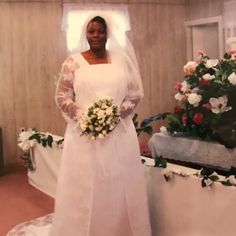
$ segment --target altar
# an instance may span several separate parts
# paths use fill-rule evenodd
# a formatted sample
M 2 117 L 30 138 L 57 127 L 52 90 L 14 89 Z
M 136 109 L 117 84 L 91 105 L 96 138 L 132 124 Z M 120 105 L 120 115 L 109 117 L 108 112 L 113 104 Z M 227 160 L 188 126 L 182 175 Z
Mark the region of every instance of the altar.
M 236 226 L 235 222 L 236 214 L 236 207 L 235 203 L 236 195 L 236 186 L 225 186 L 220 183 L 215 183 L 208 187 L 202 188 L 200 179 L 194 174 L 199 170 L 168 163 L 166 168 L 154 167 L 154 159 L 142 157 L 140 158 L 145 161 L 144 170 L 147 187 L 149 205 L 153 236 L 234 236 L 236 233 Z M 34 171 L 28 171 L 28 177 L 29 183 L 41 191 L 55 198 L 56 185 L 60 164 L 60 158 L 63 149 L 57 146 L 44 147 L 37 142 L 31 150 L 31 156 L 33 165 L 35 169 Z M 161 135 L 154 134 L 150 140 L 152 144 L 150 145 L 152 152 L 157 151 L 156 137 Z M 173 147 L 175 143 L 169 140 L 168 143 L 169 147 Z M 188 148 L 192 154 L 194 149 Z M 218 176 L 223 179 L 223 176 Z M 168 182 L 166 177 L 168 175 Z

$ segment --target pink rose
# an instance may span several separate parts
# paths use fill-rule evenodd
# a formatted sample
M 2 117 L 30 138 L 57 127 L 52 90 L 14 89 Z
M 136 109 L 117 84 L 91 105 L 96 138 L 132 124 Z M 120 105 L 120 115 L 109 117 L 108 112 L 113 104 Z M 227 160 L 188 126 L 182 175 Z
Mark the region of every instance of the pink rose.
M 203 104 L 202 107 L 208 110 L 212 109 L 211 108 L 211 104 L 209 103 L 205 103 L 207 104 Z
M 199 50 L 198 49 L 197 54 L 201 55 L 205 55 L 205 54 L 204 50 Z
M 203 114 L 201 113 L 195 113 L 194 118 L 193 116 L 193 120 L 195 124 L 200 125 L 202 123 L 203 119 Z
M 174 89 L 174 90 L 179 91 L 181 89 L 182 85 L 179 81 L 178 83 L 175 84 Z

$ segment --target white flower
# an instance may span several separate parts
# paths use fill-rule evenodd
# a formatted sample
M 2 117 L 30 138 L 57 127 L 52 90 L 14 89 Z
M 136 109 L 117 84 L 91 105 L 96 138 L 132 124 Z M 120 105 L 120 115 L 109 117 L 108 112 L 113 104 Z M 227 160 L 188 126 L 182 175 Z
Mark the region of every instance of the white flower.
M 88 127 L 92 132 L 94 130 L 94 126 L 93 125 L 89 125 Z
M 229 82 L 233 85 L 236 85 L 236 73 L 234 72 L 230 74 L 228 78 Z
M 98 136 L 98 138 L 103 139 L 105 136 L 104 135 L 100 133 Z
M 106 129 L 105 131 L 104 129 L 102 132 L 103 135 L 106 135 L 107 133 Z
M 207 81 L 214 79 L 215 77 L 215 75 L 211 75 L 208 73 L 206 74 L 205 74 L 201 77 L 205 80 L 209 80 Z
M 175 99 L 179 101 L 181 101 L 185 99 L 185 96 L 182 94 L 181 93 L 177 93 L 176 95 L 175 93 Z
M 113 110 L 112 107 L 108 107 L 110 108 L 107 108 L 105 112 L 107 116 L 108 115 L 112 115 L 113 114 Z
M 183 67 L 184 73 L 185 73 L 189 75 L 193 73 L 195 70 L 198 64 L 194 61 L 190 61 Z
M 192 93 L 188 95 L 188 99 L 187 97 L 189 103 L 195 107 L 197 107 L 198 106 L 200 101 L 202 100 L 202 96 L 196 93 Z
M 114 126 L 112 124 L 109 128 L 109 130 L 113 130 L 114 128 Z
M 102 130 L 102 127 L 98 126 L 100 127 L 95 127 L 95 130 L 99 132 L 100 131 Z
M 166 127 L 165 126 L 161 126 L 160 128 L 160 132 L 165 135 L 168 135 L 168 132 Z
M 190 90 L 190 88 L 187 82 L 185 81 L 184 80 L 181 84 L 181 86 L 180 90 L 184 93 Z
M 221 96 L 223 97 L 215 98 L 210 98 L 209 102 L 211 106 L 211 110 L 212 112 L 217 114 L 220 113 L 226 112 L 232 109 L 232 107 L 227 107 L 227 104 L 228 100 L 227 96 Z
M 105 115 L 105 111 L 101 110 L 100 109 L 97 113 L 98 118 L 103 118 Z
M 225 180 L 229 180 L 230 183 L 236 185 L 236 177 L 235 179 L 234 175 L 231 175 Z
M 210 59 L 206 61 L 206 67 L 209 68 L 215 67 L 218 63 L 218 60 L 216 59 Z
M 81 130 L 84 131 L 86 130 L 87 126 L 85 123 L 81 123 L 80 126 Z

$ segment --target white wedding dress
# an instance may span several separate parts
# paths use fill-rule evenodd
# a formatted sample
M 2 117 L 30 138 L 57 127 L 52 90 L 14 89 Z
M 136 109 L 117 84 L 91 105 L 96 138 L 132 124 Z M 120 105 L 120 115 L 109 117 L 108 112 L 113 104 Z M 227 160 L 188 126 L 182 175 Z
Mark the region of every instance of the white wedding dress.
M 33 236 L 44 236 L 48 235 L 53 236 L 151 236 L 151 233 L 143 167 L 140 160 L 140 154 L 137 136 L 131 117 L 122 120 L 116 128 L 104 139 L 90 140 L 85 136 L 81 136 L 80 130 L 71 119 L 69 120 L 69 112 L 65 110 L 64 115 L 68 121 L 68 125 L 66 131 L 57 191 L 55 208 L 55 212 L 51 221 L 51 215 L 47 216 L 47 222 L 43 224 L 45 218 L 40 218 L 41 222 L 35 225 L 33 220 L 25 226 L 21 225 L 20 230 L 26 233 L 18 235 Z M 111 64 L 101 64 L 91 65 L 85 60 L 81 54 L 76 54 L 72 56 L 75 67 L 73 81 L 68 79 L 73 85 L 75 103 L 79 105 L 80 111 L 86 111 L 89 105 L 98 100 L 105 97 L 113 98 L 117 105 L 121 105 L 128 93 L 128 80 L 127 76 L 122 69 L 117 67 L 114 61 L 123 59 L 115 55 L 110 54 L 111 60 Z M 14 229 L 7 236 L 17 235 Z M 67 101 L 63 101 L 65 106 L 71 104 Z

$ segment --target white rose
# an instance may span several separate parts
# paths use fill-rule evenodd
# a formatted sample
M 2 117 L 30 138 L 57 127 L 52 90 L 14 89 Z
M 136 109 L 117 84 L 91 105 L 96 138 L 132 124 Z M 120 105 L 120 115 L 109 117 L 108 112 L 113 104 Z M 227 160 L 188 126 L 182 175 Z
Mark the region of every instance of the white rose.
M 101 110 L 100 109 L 97 113 L 97 116 L 100 118 L 104 117 L 105 113 L 105 111 Z
M 214 75 L 210 75 L 209 73 L 205 74 L 204 74 L 202 78 L 205 80 L 211 80 L 215 78 L 215 76 Z
M 180 90 L 184 93 L 188 91 L 189 91 L 190 88 L 189 87 L 188 83 L 185 81 L 184 80 L 181 84 L 181 86 Z
M 81 130 L 84 131 L 85 131 L 87 127 L 85 123 L 81 123 L 80 126 Z
M 179 101 L 181 101 L 186 97 L 182 94 L 180 93 L 176 93 L 178 94 L 175 94 L 175 99 Z
M 226 179 L 229 180 L 230 183 L 236 185 L 236 177 L 235 179 L 234 175 L 231 175 Z
M 101 131 L 102 129 L 102 127 L 95 127 L 96 132 L 97 131 Z
M 227 104 L 228 100 L 227 96 L 221 96 L 223 97 L 215 98 L 210 98 L 209 102 L 211 106 L 211 111 L 216 114 L 226 112 L 232 109 L 232 107 L 227 107 Z
M 193 74 L 193 73 L 195 70 L 198 64 L 194 61 L 190 61 L 183 67 L 184 73 L 189 74 L 187 75 Z
M 109 128 L 109 130 L 113 130 L 114 128 L 114 126 L 112 124 Z
M 218 63 L 218 60 L 216 59 L 210 59 L 206 61 L 206 67 L 209 68 L 215 67 Z
M 103 134 L 99 134 L 98 137 L 98 138 L 103 139 L 105 136 Z
M 104 129 L 102 132 L 103 135 L 106 135 L 107 133 L 106 129 L 105 131 Z
M 197 107 L 198 106 L 200 101 L 201 101 L 202 97 L 202 96 L 196 93 L 192 93 L 188 95 L 188 99 L 187 97 L 189 103 L 195 107 Z
M 168 135 L 168 132 L 166 127 L 165 126 L 161 126 L 160 128 L 160 132 L 165 135 Z
M 230 74 L 228 78 L 229 82 L 233 85 L 236 85 L 236 73 L 234 72 Z
M 112 115 L 113 113 L 113 109 L 110 107 L 105 110 L 107 111 L 105 111 L 107 115 Z
M 94 130 L 94 126 L 93 125 L 89 125 L 89 129 L 93 131 Z

